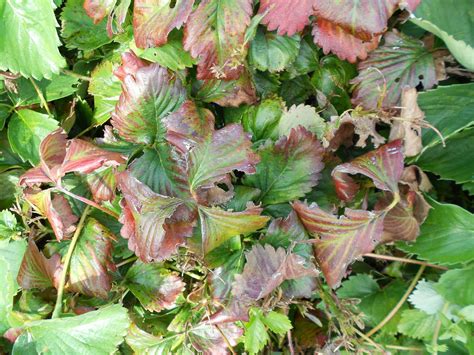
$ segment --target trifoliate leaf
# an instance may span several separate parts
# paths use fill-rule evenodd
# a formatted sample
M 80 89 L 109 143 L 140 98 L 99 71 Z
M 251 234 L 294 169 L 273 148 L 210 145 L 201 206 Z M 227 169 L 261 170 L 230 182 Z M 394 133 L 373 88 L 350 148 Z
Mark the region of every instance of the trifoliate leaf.
M 92 218 L 88 218 L 85 223 L 73 252 L 70 263 L 69 278 L 69 288 L 74 292 L 79 292 L 86 295 L 106 299 L 111 288 L 112 284 L 112 275 L 108 272 L 116 269 L 112 259 L 112 252 L 113 242 L 115 238 L 110 231 L 96 220 Z
M 206 0 L 201 2 L 188 19 L 185 27 L 184 48 L 189 51 L 194 58 L 199 58 L 197 79 L 201 80 L 206 79 L 215 79 L 234 80 L 240 77 L 244 69 L 243 63 L 247 52 L 246 48 L 248 44 L 244 43 L 245 32 L 250 23 L 252 11 L 252 0 Z
M 395 32 L 388 32 L 384 37 L 385 43 L 371 53 L 367 59 L 358 64 L 359 75 L 351 82 L 356 85 L 353 95 L 352 103 L 359 104 L 368 109 L 385 108 L 393 108 L 400 104 L 402 89 L 406 87 L 414 88 L 421 84 L 425 90 L 429 89 L 437 83 L 434 60 L 431 52 L 424 46 L 423 42 Z
M 157 264 L 153 263 L 145 264 L 137 262 L 129 269 L 125 277 L 127 286 L 134 295 L 140 302 L 144 308 L 152 312 L 159 312 L 164 309 L 174 308 L 176 299 L 182 292 L 185 286 L 180 277 Z
M 262 71 L 277 72 L 283 71 L 288 65 L 295 61 L 299 51 L 300 45 L 300 38 L 298 35 L 288 36 L 281 36 L 275 33 L 264 31 L 260 28 L 250 46 L 249 55 L 249 64 Z
M 14 344 L 12 353 L 17 355 L 31 352 L 58 355 L 66 353 L 76 353 L 80 351 L 84 353 L 95 354 L 109 354 L 115 352 L 118 345 L 122 343 L 127 331 L 129 325 L 129 321 L 126 309 L 117 304 L 105 307 L 96 311 L 86 313 L 79 316 L 36 321 L 28 323 L 24 326 L 23 331 Z
M 106 28 L 106 21 L 94 24 L 93 20 L 89 17 L 83 7 L 84 1 L 80 0 L 67 0 L 66 4 L 61 14 L 61 23 L 62 21 L 61 35 L 69 49 L 78 49 L 88 51 L 96 49 L 111 42 L 113 39 L 108 36 Z
M 18 73 L 27 78 L 32 77 L 36 79 L 51 78 L 53 73 L 58 74 L 60 69 L 67 64 L 58 49 L 60 42 L 56 31 L 57 23 L 54 13 L 53 2 L 49 0 L 39 0 L 30 2 L 4 1 L 0 5 L 0 16 L 2 20 L 0 24 L 0 69 Z
M 369 211 L 346 209 L 344 216 L 338 217 L 324 211 L 315 205 L 308 206 L 307 204 L 297 201 L 293 203 L 293 208 L 309 233 L 316 238 L 320 238 L 315 241 L 315 255 L 319 265 L 323 272 L 329 286 L 334 288 L 338 287 L 342 279 L 345 275 L 347 268 L 355 259 L 373 250 L 380 240 L 382 234 L 384 213 L 374 213 Z
M 315 136 L 303 127 L 298 127 L 291 130 L 288 137 L 284 136 L 277 141 L 274 145 L 269 145 L 260 150 L 261 161 L 257 166 L 257 172 L 253 175 L 247 176 L 244 182 L 247 185 L 260 189 L 261 193 L 259 199 L 264 205 L 275 204 L 291 201 L 302 197 L 312 189 L 316 185 L 320 177 L 320 173 L 324 166 L 322 162 L 323 152 L 323 148 Z
M 421 232 L 416 242 L 410 245 L 398 245 L 398 247 L 407 252 L 417 254 L 419 258 L 434 263 L 438 263 L 444 265 L 451 265 L 459 263 L 465 263 L 474 260 L 474 215 L 460 207 L 455 205 L 439 203 L 433 200 L 428 200 L 432 207 L 427 219 L 421 227 Z
M 175 28 L 180 28 L 186 21 L 193 7 L 194 0 L 179 0 L 175 1 L 167 0 L 163 1 L 157 0 L 136 0 L 134 3 L 133 17 L 134 35 L 137 46 L 141 48 L 159 47 L 167 43 L 169 33 Z
M 331 172 L 338 196 L 342 201 L 351 201 L 355 196 L 358 190 L 359 186 L 348 174 L 361 174 L 371 178 L 378 189 L 394 193 L 398 193 L 398 182 L 403 173 L 404 161 L 402 150 L 402 140 L 395 140 L 375 150 L 365 154 L 347 163 L 339 165 Z
M 23 289 L 39 288 L 56 287 L 62 272 L 61 258 L 59 254 L 55 254 L 49 259 L 44 256 L 42 252 L 40 252 L 34 241 L 30 240 L 25 254 L 24 254 L 18 275 L 18 283 Z
M 131 52 L 125 52 L 122 57 L 122 66 L 115 72 L 122 82 L 122 93 L 112 116 L 112 124 L 124 139 L 136 143 L 149 144 L 157 140 L 162 140 L 165 134 L 161 119 L 179 108 L 185 100 L 186 92 L 180 80 L 172 75 L 164 68 L 155 63 L 148 65 Z

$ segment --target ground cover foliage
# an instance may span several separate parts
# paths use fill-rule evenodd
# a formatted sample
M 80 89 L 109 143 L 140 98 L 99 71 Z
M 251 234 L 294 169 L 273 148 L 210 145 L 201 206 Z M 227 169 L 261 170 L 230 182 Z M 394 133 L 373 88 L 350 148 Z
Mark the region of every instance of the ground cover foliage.
M 0 352 L 16 354 L 139 354 L 312 353 L 474 354 L 474 158 L 474 21 L 471 0 L 68 0 L 0 1 Z

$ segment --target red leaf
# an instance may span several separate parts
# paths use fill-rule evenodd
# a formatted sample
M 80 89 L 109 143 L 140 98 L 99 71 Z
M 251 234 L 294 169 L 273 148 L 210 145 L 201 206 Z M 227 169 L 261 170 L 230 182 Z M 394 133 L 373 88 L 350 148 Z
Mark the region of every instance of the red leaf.
M 158 47 L 167 43 L 169 33 L 175 28 L 180 28 L 187 19 L 191 12 L 195 0 L 178 0 L 174 1 L 170 0 L 134 0 L 134 7 L 133 18 L 134 36 L 136 44 L 139 48 Z
M 93 19 L 95 25 L 102 21 L 105 17 L 109 15 L 113 8 L 116 1 L 114 0 L 85 0 L 83 6 L 88 16 Z
M 312 33 L 314 38 L 314 42 L 318 44 L 323 50 L 324 54 L 331 52 L 337 55 L 340 59 L 344 59 L 353 63 L 357 61 L 357 58 L 365 59 L 370 51 L 378 47 L 380 37 L 376 36 L 368 41 L 365 41 L 353 35 L 342 27 L 332 22 L 319 17 L 313 28 Z
M 213 132 L 212 136 L 203 143 L 191 150 L 188 161 L 190 185 L 191 191 L 195 191 L 199 188 L 209 188 L 214 186 L 214 184 L 224 180 L 231 171 L 236 170 L 251 174 L 256 172 L 255 166 L 259 161 L 258 155 L 254 153 L 251 147 L 252 143 L 247 133 L 244 132 L 242 126 L 237 124 L 230 124 L 219 130 Z
M 305 267 L 305 259 L 293 253 L 287 253 L 282 247 L 275 250 L 272 246 L 268 244 L 264 246 L 260 245 L 254 245 L 250 252 L 245 255 L 247 261 L 242 274 L 235 276 L 232 293 L 237 301 L 245 304 L 263 298 L 268 295 L 285 280 L 296 279 L 307 276 L 315 276 L 318 274 L 315 268 L 309 267 Z
M 44 256 L 42 252 L 40 252 L 34 241 L 30 240 L 28 243 L 28 247 L 22 261 L 17 278 L 18 283 L 22 288 L 27 289 L 38 288 L 57 287 L 58 282 L 62 271 L 61 258 L 59 254 L 55 254 L 49 259 Z
M 318 238 L 315 242 L 315 253 L 316 259 L 323 272 L 329 286 L 334 288 L 339 285 L 346 272 L 347 267 L 356 259 L 366 253 L 370 253 L 380 241 L 383 229 L 384 211 L 379 213 L 375 213 L 367 211 L 346 209 L 345 216 L 339 217 L 335 216 L 324 211 L 315 205 L 309 206 L 301 202 L 297 201 L 293 203 L 293 208 L 309 233 L 314 237 Z
M 117 70 L 116 74 L 122 81 L 122 93 L 114 111 L 112 115 L 112 124 L 122 137 L 128 141 L 135 143 L 148 144 L 153 143 L 156 139 L 164 138 L 165 132 L 161 120 L 167 115 L 177 110 L 182 104 L 186 96 L 186 91 L 180 80 L 156 63 L 144 66 L 144 62 L 131 53 L 125 53 L 122 57 L 123 65 Z
M 269 31 L 278 30 L 278 34 L 291 36 L 294 34 L 303 30 L 305 26 L 309 24 L 309 17 L 313 12 L 313 6 L 316 0 L 261 0 L 260 3 L 259 14 L 263 14 L 267 13 L 261 22 L 267 25 Z
M 244 69 L 243 63 L 245 59 L 247 46 L 244 42 L 245 32 L 249 24 L 252 13 L 252 0 L 229 0 L 224 2 L 217 0 L 203 0 L 192 13 L 185 27 L 184 40 L 184 48 L 189 51 L 194 58 L 199 58 L 197 79 L 217 79 L 231 80 L 239 78 Z
M 348 174 L 362 174 L 372 179 L 376 187 L 381 190 L 390 191 L 394 193 L 398 192 L 398 183 L 403 173 L 404 161 L 402 150 L 403 145 L 402 140 L 395 140 L 375 150 L 361 156 L 348 163 L 339 165 L 333 170 L 332 175 L 338 197 L 344 201 L 349 201 L 353 199 L 358 190 L 359 186 Z
M 94 200 L 99 203 L 103 201 L 111 201 L 115 199 L 116 181 L 114 167 L 107 167 L 109 168 L 102 169 L 89 174 L 86 176 L 86 180 Z
M 24 193 L 27 200 L 36 207 L 36 208 L 42 215 L 46 216 L 52 227 L 54 233 L 58 241 L 60 241 L 74 232 L 76 223 L 78 219 L 78 217 L 74 215 L 68 201 L 61 195 L 54 195 L 53 199 L 51 199 L 51 190 L 49 189 L 41 191 L 37 190 L 27 189 Z
M 179 210 L 184 206 L 182 200 L 157 194 L 126 172 L 122 172 L 117 175 L 118 186 L 123 195 L 122 204 L 123 209 L 119 220 L 123 225 L 120 235 L 129 240 L 128 247 L 144 262 L 167 259 L 174 254 L 179 246 L 184 244 L 186 237 L 191 235 L 194 218 L 190 219 L 188 213 L 183 214 L 188 220 L 183 220 Z
M 216 325 L 212 325 L 207 323 L 201 323 L 188 332 L 189 339 L 193 347 L 200 353 L 207 355 L 227 354 L 228 346 L 236 346 L 239 338 L 243 335 L 243 330 L 234 324 L 228 323 Z
M 166 139 L 172 144 L 179 149 L 180 153 L 186 153 L 193 147 L 201 143 L 211 135 L 214 130 L 215 118 L 211 111 L 207 109 L 199 107 L 192 101 L 188 100 L 182 105 L 180 109 L 164 118 L 163 122 L 167 129 Z
M 386 215 L 384 221 L 384 226 L 382 242 L 387 243 L 400 240 L 414 242 L 420 233 L 420 226 L 425 220 L 431 207 L 425 200 L 422 195 L 414 191 L 409 191 L 401 196 L 401 201 L 396 204 Z M 390 193 L 385 193 L 377 202 L 375 206 L 375 210 L 384 210 L 393 202 L 393 195 Z
M 243 104 L 251 105 L 257 102 L 257 98 L 255 86 L 248 72 L 244 71 L 238 80 L 233 81 L 211 80 L 205 81 L 201 89 L 210 93 L 209 97 L 206 97 L 206 102 L 213 102 L 224 107 L 237 107 Z

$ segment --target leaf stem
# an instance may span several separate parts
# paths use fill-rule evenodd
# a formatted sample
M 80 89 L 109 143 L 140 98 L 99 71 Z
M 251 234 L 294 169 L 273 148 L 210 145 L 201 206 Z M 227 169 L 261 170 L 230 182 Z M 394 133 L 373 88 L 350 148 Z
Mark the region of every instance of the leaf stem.
M 86 206 L 86 207 L 77 226 L 77 228 L 72 238 L 66 255 L 64 261 L 63 268 L 61 276 L 58 287 L 57 297 L 54 309 L 52 314 L 52 318 L 57 318 L 60 316 L 62 308 L 62 302 L 65 284 L 68 270 L 71 258 L 76 244 L 80 235 L 89 211 L 90 206 Z
M 92 79 L 91 77 L 85 76 L 74 72 L 70 70 L 64 69 L 60 70 L 65 74 L 71 76 L 78 78 L 78 79 L 90 82 Z
M 421 265 L 421 266 L 417 273 L 413 279 L 405 293 L 396 305 L 384 319 L 372 329 L 364 335 L 369 337 L 376 333 L 386 325 L 396 314 L 403 305 L 408 297 L 411 293 L 415 287 L 418 281 L 422 275 L 427 265 Z
M 36 83 L 32 78 L 30 78 L 30 82 L 31 82 L 40 100 L 42 108 L 43 106 L 49 115 L 51 116 L 52 115 L 47 102 L 42 93 L 40 89 Z
M 378 259 L 386 260 L 391 261 L 395 261 L 412 264 L 422 265 L 433 268 L 441 270 L 450 270 L 446 267 L 436 265 L 422 261 L 405 258 L 392 256 L 376 254 L 372 253 L 368 253 L 363 255 L 364 257 L 368 257 Z
M 288 330 L 287 335 L 288 344 L 290 355 L 295 355 L 295 353 L 293 345 L 292 334 L 291 330 Z
M 56 188 L 58 191 L 63 193 L 86 204 L 95 208 L 96 208 L 109 215 L 118 220 L 119 216 L 119 215 L 112 211 L 102 206 L 97 203 L 82 196 L 77 195 L 67 190 L 62 187 L 57 186 Z
M 441 327 L 442 323 L 441 316 L 439 316 L 436 324 L 431 344 L 433 351 L 433 355 L 437 355 L 438 353 L 438 340 Z M 441 310 L 441 315 L 446 312 L 449 306 L 449 302 L 446 302 L 443 307 L 442 312 Z

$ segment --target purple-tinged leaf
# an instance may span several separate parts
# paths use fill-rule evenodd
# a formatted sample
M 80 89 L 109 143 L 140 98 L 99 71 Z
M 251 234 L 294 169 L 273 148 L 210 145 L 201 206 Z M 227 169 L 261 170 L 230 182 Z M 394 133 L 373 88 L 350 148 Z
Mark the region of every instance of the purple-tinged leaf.
M 398 183 L 403 173 L 404 161 L 402 150 L 403 145 L 402 140 L 396 140 L 382 146 L 376 150 L 363 155 L 347 163 L 339 165 L 333 170 L 332 175 L 335 185 L 336 191 L 340 199 L 344 201 L 349 201 L 353 199 L 358 190 L 359 186 L 348 174 L 361 174 L 371 178 L 377 188 L 385 191 L 398 192 Z
M 209 188 L 214 186 L 214 184 L 220 182 L 226 178 L 227 174 L 235 170 L 241 171 L 250 174 L 255 173 L 255 166 L 259 161 L 258 155 L 253 152 L 251 146 L 251 140 L 243 130 L 242 126 L 237 124 L 230 124 L 219 130 L 214 131 L 212 135 L 201 144 L 193 148 L 189 154 L 189 177 L 191 191 L 195 191 L 199 188 Z
M 215 79 L 234 80 L 239 78 L 244 70 L 244 62 L 248 44 L 244 43 L 246 30 L 249 25 L 252 12 L 253 0 L 203 0 L 192 13 L 185 27 L 184 38 L 184 48 L 189 51 L 194 58 L 199 58 L 197 78 L 201 80 L 206 79 Z
M 22 261 L 17 278 L 18 284 L 25 289 L 56 287 L 57 285 L 62 271 L 61 258 L 59 254 L 55 254 L 49 259 L 44 256 L 42 252 L 40 252 L 34 241 L 30 240 Z
M 313 7 L 316 0 L 261 0 L 260 3 L 259 14 L 266 14 L 262 20 L 262 24 L 266 24 L 269 31 L 278 30 L 277 34 L 291 36 L 303 30 L 305 26 L 309 24 L 309 16 L 313 14 Z
M 244 184 L 260 189 L 261 193 L 259 199 L 264 205 L 276 204 L 294 200 L 302 197 L 312 189 L 317 183 L 320 177 L 320 173 L 324 166 L 322 162 L 324 151 L 316 136 L 301 126 L 298 126 L 290 131 L 288 137 L 284 136 L 279 139 L 275 144 L 263 147 L 259 152 L 261 157 L 261 162 L 257 165 L 256 174 L 246 177 Z
M 187 100 L 181 107 L 180 109 L 164 118 L 163 122 L 167 130 L 166 138 L 168 142 L 175 146 L 181 153 L 186 153 L 194 147 L 202 143 L 211 135 L 214 130 L 215 120 L 214 115 L 207 109 L 199 107 L 191 100 Z
M 192 345 L 198 352 L 207 355 L 227 354 L 229 345 L 233 347 L 238 344 L 238 340 L 243 334 L 243 329 L 242 329 L 231 323 L 227 323 L 216 325 L 205 323 L 201 323 L 190 330 L 187 334 Z
M 178 0 L 174 1 L 170 0 L 134 0 L 133 18 L 134 36 L 136 44 L 139 48 L 159 47 L 167 43 L 169 33 L 175 28 L 180 28 L 186 21 L 192 10 L 194 0 Z
M 123 195 L 122 204 L 123 209 L 119 220 L 123 225 L 120 235 L 129 240 L 128 246 L 143 262 L 160 261 L 168 258 L 176 252 L 177 248 L 185 243 L 185 238 L 191 235 L 194 218 L 183 204 L 182 200 L 157 194 L 148 187 L 133 177 L 127 172 L 117 174 L 117 184 Z
M 211 208 L 200 206 L 198 208 L 201 225 L 202 243 L 203 254 L 206 254 L 213 250 L 232 237 L 243 234 L 244 235 L 254 232 L 264 227 L 270 218 L 266 216 L 261 216 L 262 208 L 253 206 L 242 212 L 232 212 L 223 210 L 215 207 Z
M 180 80 L 168 72 L 168 70 L 155 63 L 147 65 L 132 53 L 125 53 L 122 57 L 123 65 L 117 70 L 116 74 L 122 81 L 122 93 L 114 111 L 112 115 L 112 124 L 124 139 L 134 143 L 149 144 L 155 141 L 164 139 L 166 132 L 161 119 L 180 108 L 186 97 L 186 91 Z
M 41 214 L 47 218 L 52 228 L 57 240 L 60 241 L 74 232 L 75 228 L 75 223 L 79 220 L 77 216 L 73 214 L 71 206 L 64 196 L 55 194 L 53 198 L 51 196 L 51 189 L 43 190 L 44 191 L 39 190 L 27 189 L 24 193 L 26 198 L 37 210 Z
M 400 105 L 402 89 L 407 87 L 414 88 L 421 84 L 425 90 L 432 88 L 437 82 L 435 70 L 435 64 L 432 53 L 424 46 L 423 42 L 400 33 L 394 32 L 387 32 L 384 37 L 384 44 L 372 52 L 367 59 L 358 64 L 359 75 L 351 81 L 356 86 L 352 96 L 352 102 L 368 109 L 386 108 L 391 109 Z
M 237 107 L 243 104 L 253 104 L 257 102 L 256 88 L 248 72 L 246 70 L 240 77 L 239 79 L 231 81 L 217 80 L 206 80 L 199 90 L 198 95 L 204 102 L 212 102 L 224 107 Z
M 106 167 L 106 168 L 98 170 L 87 175 L 86 180 L 94 200 L 99 203 L 103 201 L 111 201 L 115 199 L 116 193 L 116 183 L 115 172 L 113 167 Z
M 88 218 L 82 230 L 72 255 L 70 264 L 69 279 L 68 285 L 70 290 L 74 292 L 79 292 L 88 296 L 106 299 L 111 287 L 112 277 L 108 272 L 116 270 L 112 260 L 112 242 L 114 238 L 113 234 L 106 228 L 96 220 L 92 218 Z
M 109 15 L 113 8 L 116 0 L 85 0 L 83 6 L 88 16 L 93 19 L 94 24 L 100 23 L 105 17 Z
M 20 177 L 20 185 L 31 185 L 45 183 L 53 183 L 57 184 L 64 175 L 69 172 L 90 173 L 103 166 L 115 166 L 125 162 L 126 160 L 121 154 L 104 150 L 86 141 L 78 139 L 67 140 L 66 135 L 62 129 L 58 129 L 50 134 L 41 142 L 40 149 L 40 165 L 28 171 Z
M 153 263 L 145 264 L 137 262 L 129 269 L 125 277 L 125 281 L 127 286 L 130 290 L 140 302 L 144 308 L 151 312 L 159 312 L 165 309 L 169 309 L 174 307 L 177 298 L 185 288 L 185 284 L 180 277 L 157 264 Z
M 384 227 L 383 231 L 382 242 L 387 243 L 401 240 L 411 242 L 416 240 L 420 233 L 420 226 L 425 220 L 431 207 L 425 200 L 420 193 L 413 191 L 409 191 L 405 194 L 402 194 L 401 199 L 386 215 L 384 219 Z M 385 193 L 377 202 L 375 206 L 375 210 L 384 210 L 393 202 L 393 195 L 390 193 Z
M 307 276 L 317 276 L 319 272 L 313 267 L 306 267 L 304 258 L 296 254 L 287 252 L 282 248 L 275 249 L 270 245 L 255 245 L 246 255 L 247 262 L 245 266 L 242 274 L 235 276 L 235 280 L 232 292 L 237 302 L 245 304 L 261 299 L 268 295 L 284 281 L 301 278 Z
M 362 256 L 363 254 L 371 252 L 380 241 L 382 234 L 385 211 L 377 212 L 376 213 L 368 211 L 346 209 L 344 216 L 338 217 L 324 211 L 315 205 L 308 206 L 307 204 L 297 201 L 293 203 L 293 208 L 309 233 L 318 240 L 315 241 L 315 253 L 316 259 L 324 275 L 329 286 L 335 288 L 339 286 L 340 282 L 345 275 L 348 267 L 354 260 Z

